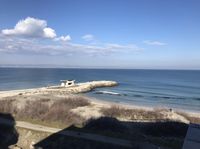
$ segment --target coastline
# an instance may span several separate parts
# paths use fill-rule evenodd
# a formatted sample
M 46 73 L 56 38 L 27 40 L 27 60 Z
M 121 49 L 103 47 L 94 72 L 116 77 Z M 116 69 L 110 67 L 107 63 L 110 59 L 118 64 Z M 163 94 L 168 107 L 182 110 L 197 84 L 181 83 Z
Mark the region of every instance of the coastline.
M 55 89 L 49 89 L 46 87 L 40 87 L 40 88 L 22 89 L 18 90 L 0 91 L 0 100 L 4 99 L 8 97 L 14 97 L 22 95 L 30 96 L 34 95 L 38 95 L 43 94 L 43 95 L 48 94 L 59 96 L 71 97 L 72 96 L 82 96 L 88 99 L 91 103 L 97 107 L 106 107 L 117 106 L 128 109 L 134 109 L 148 111 L 152 111 L 158 109 L 164 109 L 166 110 L 170 108 L 163 106 L 154 106 L 156 107 L 146 105 L 142 105 L 130 104 L 123 102 L 115 102 L 107 100 L 101 100 L 100 98 L 92 97 L 89 96 L 84 94 L 84 91 L 80 93 L 82 94 L 66 91 L 66 88 L 62 89 L 58 89 L 54 90 Z M 200 112 L 196 111 L 186 110 L 185 109 L 173 108 L 173 111 L 176 112 L 182 112 L 195 117 L 200 118 Z M 83 115 L 86 116 L 87 118 L 87 115 Z M 84 84 L 83 82 L 82 84 Z M 90 110 L 89 112 L 91 112 Z M 98 117 L 98 114 L 97 115 Z
M 135 109 L 144 110 L 151 111 L 157 109 L 170 109 L 169 107 L 161 106 L 153 106 L 155 107 L 151 106 L 145 105 L 129 104 L 124 102 L 114 102 L 110 101 L 102 100 L 99 98 L 92 97 L 86 96 L 90 101 L 97 104 L 104 105 L 104 106 L 107 105 L 111 106 L 113 105 L 118 106 L 129 109 Z M 199 117 L 200 119 L 200 112 L 196 111 L 187 110 L 178 108 L 173 108 L 172 110 L 176 112 L 181 112 L 189 114 L 191 116 Z

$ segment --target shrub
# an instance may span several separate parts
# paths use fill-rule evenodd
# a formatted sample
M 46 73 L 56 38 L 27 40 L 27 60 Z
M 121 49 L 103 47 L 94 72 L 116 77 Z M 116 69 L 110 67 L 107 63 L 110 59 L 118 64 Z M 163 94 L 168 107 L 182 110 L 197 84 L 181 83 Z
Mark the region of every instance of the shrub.
M 20 109 L 18 112 L 17 117 L 20 118 L 26 118 L 37 119 L 41 119 L 42 121 L 44 114 L 46 114 L 49 110 L 49 106 L 41 101 L 39 100 L 35 100 L 33 101 L 26 101 L 26 103 L 24 107 L 25 108 Z
M 17 108 L 17 107 L 13 105 L 13 102 L 16 100 L 6 99 L 4 100 L 0 100 L 0 112 L 3 113 L 9 113 L 16 114 Z
M 114 106 L 116 105 L 112 106 L 109 108 L 104 108 L 100 111 L 106 116 L 111 117 L 120 117 L 122 113 L 121 112 L 123 109 L 118 106 Z
M 52 99 L 46 98 L 41 98 L 40 101 L 43 102 L 48 102 Z
M 26 103 L 24 107 L 18 111 L 17 117 L 20 119 L 34 119 L 43 121 L 48 122 L 53 122 L 55 121 L 60 122 L 64 124 L 67 124 L 82 123 L 83 119 L 78 115 L 70 111 L 73 108 L 80 106 L 84 106 L 89 104 L 90 103 L 86 100 L 82 100 L 80 99 L 78 100 L 74 98 L 65 98 L 67 99 L 56 100 L 51 104 L 48 103 L 49 99 L 45 99 L 29 101 L 26 101 Z
M 53 106 L 60 105 L 62 105 L 69 109 L 71 109 L 79 107 L 86 106 L 90 105 L 90 102 L 83 97 L 79 96 L 80 97 L 70 97 L 56 101 L 53 103 Z
M 113 117 L 117 117 L 128 118 L 132 120 L 140 120 L 138 119 L 147 120 L 154 120 L 163 119 L 163 115 L 159 112 L 155 111 L 149 111 L 137 109 L 128 109 L 117 106 L 112 106 L 109 108 L 104 108 L 102 109 L 102 113 L 106 116 Z
M 67 104 L 64 102 L 63 104 L 63 101 L 58 101 L 56 102 L 50 106 L 49 111 L 44 115 L 43 119 L 49 121 L 47 120 L 52 121 L 57 121 L 61 122 L 65 124 L 68 124 L 81 123 L 83 119 L 78 115 L 70 111 L 71 107 Z

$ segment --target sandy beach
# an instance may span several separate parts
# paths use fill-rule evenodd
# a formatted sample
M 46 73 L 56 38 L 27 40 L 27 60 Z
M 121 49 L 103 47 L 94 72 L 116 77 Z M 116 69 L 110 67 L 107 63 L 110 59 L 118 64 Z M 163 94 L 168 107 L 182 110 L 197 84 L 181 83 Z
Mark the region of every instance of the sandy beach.
M 143 106 L 133 105 L 122 103 L 117 103 L 108 101 L 104 101 L 97 98 L 85 96 L 83 93 L 90 91 L 95 88 L 98 87 L 109 87 L 117 85 L 117 82 L 111 81 L 93 81 L 91 82 L 81 83 L 71 87 L 64 88 L 57 86 L 51 87 L 47 87 L 28 89 L 19 90 L 3 91 L 0 92 L 0 100 L 7 99 L 16 99 L 15 104 L 19 107 L 23 106 L 28 100 L 39 100 L 44 98 L 47 99 L 56 100 L 66 98 L 76 98 L 83 97 L 89 101 L 90 101 L 91 105 L 87 106 L 79 107 L 72 109 L 71 111 L 85 118 L 85 119 L 96 118 L 103 116 L 101 112 L 100 111 L 104 108 L 119 107 L 123 109 L 141 110 L 144 111 L 157 111 L 162 113 L 166 119 L 172 119 L 170 120 L 180 121 L 185 123 L 189 123 L 189 120 L 188 120 L 183 116 L 177 113 L 183 113 L 188 115 L 192 117 L 195 117 L 200 118 L 199 113 L 197 113 L 190 111 L 182 111 L 178 109 L 173 109 L 171 112 L 171 109 L 168 109 L 164 107 L 153 107 Z M 125 117 L 121 117 L 118 119 L 125 120 L 130 120 L 129 118 Z M 138 119 L 138 121 L 142 121 L 142 119 Z M 82 93 L 82 94 L 81 95 L 78 93 Z

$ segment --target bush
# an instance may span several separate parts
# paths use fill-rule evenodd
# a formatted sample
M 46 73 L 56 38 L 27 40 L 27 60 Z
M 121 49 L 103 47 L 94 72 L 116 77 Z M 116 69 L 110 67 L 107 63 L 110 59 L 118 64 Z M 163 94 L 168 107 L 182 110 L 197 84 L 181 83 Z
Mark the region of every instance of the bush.
M 141 120 L 139 119 L 146 120 L 154 120 L 163 119 L 163 115 L 159 112 L 155 111 L 149 111 L 137 109 L 128 109 L 117 106 L 112 106 L 109 108 L 103 108 L 101 112 L 106 116 L 111 117 L 117 117 L 128 118 L 132 120 Z
M 85 106 L 91 104 L 84 98 L 66 98 L 64 99 L 56 100 L 51 104 L 48 103 L 49 99 L 43 99 L 39 100 L 27 101 L 26 102 L 25 106 L 17 112 L 17 117 L 20 119 L 32 119 L 39 120 L 47 122 L 60 122 L 64 124 L 72 124 L 76 123 L 77 124 L 82 123 L 83 119 L 78 115 L 70 111 L 71 109 L 76 108 L 81 106 Z
M 104 108 L 100 111 L 106 116 L 111 117 L 120 117 L 122 113 L 121 112 L 123 109 L 118 106 L 112 106 L 109 108 Z
M 26 103 L 24 107 L 25 108 L 20 109 L 18 112 L 17 117 L 19 118 L 23 118 L 21 119 L 25 118 L 38 119 L 43 120 L 44 115 L 47 113 L 48 113 L 49 109 L 49 106 L 43 102 L 39 100 L 35 100 L 33 101 L 26 101 Z
M 65 102 L 63 102 L 63 99 L 62 101 L 58 101 L 51 105 L 48 112 L 43 116 L 43 119 L 49 121 L 47 120 L 52 121 L 57 121 L 61 122 L 65 124 L 68 124 L 81 123 L 83 119 L 78 115 L 70 111 L 70 110 L 72 107 Z
M 55 106 L 60 105 L 64 106 L 69 109 L 71 109 L 79 107 L 86 106 L 90 105 L 90 102 L 83 97 L 79 96 L 80 97 L 70 97 L 56 101 L 54 102 L 52 106 Z
M 0 112 L 3 113 L 9 113 L 16 114 L 17 110 L 17 107 L 13 105 L 13 103 L 15 100 L 6 99 L 4 100 L 0 100 Z

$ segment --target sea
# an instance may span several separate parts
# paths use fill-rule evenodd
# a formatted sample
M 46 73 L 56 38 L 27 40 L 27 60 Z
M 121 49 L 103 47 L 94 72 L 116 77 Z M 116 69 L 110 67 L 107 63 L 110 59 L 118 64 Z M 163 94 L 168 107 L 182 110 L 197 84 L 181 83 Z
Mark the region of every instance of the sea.
M 109 101 L 131 105 L 144 106 L 159 108 L 168 108 L 193 111 L 200 112 L 200 70 L 151 70 L 129 69 L 94 69 L 62 68 L 0 68 L 0 91 L 14 90 L 32 88 L 43 87 L 51 85 L 56 85 L 60 84 L 60 80 L 71 79 L 75 79 L 77 83 L 82 82 L 97 80 L 111 80 L 116 81 L 120 84 L 115 87 L 98 88 L 92 91 L 84 94 L 104 101 Z

